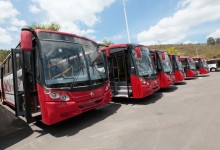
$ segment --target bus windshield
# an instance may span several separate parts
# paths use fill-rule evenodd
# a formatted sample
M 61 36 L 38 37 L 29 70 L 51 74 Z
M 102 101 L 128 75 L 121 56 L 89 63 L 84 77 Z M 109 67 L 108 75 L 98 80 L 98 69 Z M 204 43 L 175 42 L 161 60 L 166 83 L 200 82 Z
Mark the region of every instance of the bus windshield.
M 202 65 L 204 68 L 208 68 L 208 65 L 205 59 L 201 59 L 202 63 Z
M 196 68 L 194 61 L 192 58 L 190 58 L 188 59 L 189 67 L 191 70 L 195 70 Z
M 162 58 L 161 54 L 159 55 L 160 57 L 161 62 L 162 66 L 164 72 L 172 72 L 172 67 L 168 54 L 165 52 L 164 51 L 165 56 L 165 60 L 162 60 Z
M 91 80 L 94 83 L 100 82 L 107 78 L 106 71 L 104 66 L 104 62 L 101 56 L 91 47 L 71 42 L 60 41 L 44 40 L 40 40 L 41 46 L 41 56 L 43 61 L 43 65 L 45 80 L 46 85 L 58 87 L 66 87 L 83 86 L 91 84 Z
M 134 57 L 135 63 L 136 63 L 138 72 L 140 76 L 151 76 L 151 75 L 156 73 L 155 66 L 154 68 L 153 62 L 151 58 L 149 49 L 145 47 L 142 46 L 141 49 L 141 58 L 137 58 L 136 55 L 136 54 L 135 50 L 132 50 L 132 53 Z
M 183 71 L 183 66 L 181 61 L 179 61 L 178 56 L 175 56 L 175 60 L 177 65 L 178 70 Z

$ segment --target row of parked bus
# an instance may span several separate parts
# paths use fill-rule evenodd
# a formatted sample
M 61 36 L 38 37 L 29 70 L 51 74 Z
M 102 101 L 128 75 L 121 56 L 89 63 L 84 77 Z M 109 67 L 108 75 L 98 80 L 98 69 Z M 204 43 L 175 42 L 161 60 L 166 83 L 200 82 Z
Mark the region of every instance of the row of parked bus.
M 206 61 L 201 58 L 194 60 L 192 58 L 173 55 L 169 55 L 164 51 L 155 50 L 151 51 L 146 46 L 137 44 L 118 44 L 102 47 L 94 41 L 87 38 L 68 33 L 45 30 L 34 30 L 28 26 L 21 29 L 21 35 L 20 42 L 15 49 L 12 49 L 10 54 L 4 61 L 0 67 L 0 94 L 3 104 L 15 110 L 15 115 L 25 117 L 27 122 L 29 123 L 39 119 L 45 124 L 50 125 L 102 106 L 110 103 L 113 97 L 125 97 L 134 99 L 147 97 L 161 88 L 166 88 L 175 83 L 183 81 L 186 78 L 192 78 L 199 74 L 204 74 L 208 73 Z

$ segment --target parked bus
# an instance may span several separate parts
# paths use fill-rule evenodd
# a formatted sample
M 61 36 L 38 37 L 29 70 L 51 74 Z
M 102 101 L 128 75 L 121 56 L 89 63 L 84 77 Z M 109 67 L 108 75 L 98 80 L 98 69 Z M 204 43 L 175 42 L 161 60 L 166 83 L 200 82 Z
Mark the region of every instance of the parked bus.
M 94 109 L 109 103 L 111 100 L 111 92 L 109 80 L 108 81 L 107 67 L 104 62 L 103 55 L 99 52 L 97 43 L 89 39 L 72 34 L 47 30 L 34 30 L 28 27 L 24 27 L 21 31 L 21 41 L 16 48 L 11 50 L 11 54 L 6 58 L 1 66 L 1 86 L 2 90 L 1 94 L 4 102 L 14 108 L 17 116 L 25 116 L 28 123 L 34 121 L 36 115 L 40 115 L 41 119 L 44 124 L 51 125 L 66 119 L 80 114 L 89 110 Z
M 174 55 L 170 55 L 170 59 L 172 63 L 173 67 L 174 74 L 175 76 L 175 80 L 176 82 L 180 82 L 184 80 L 185 79 L 185 75 L 183 66 L 181 61 L 180 56 Z
M 101 49 L 103 53 L 107 56 L 108 67 L 109 73 L 110 83 L 113 93 L 113 97 L 139 98 L 143 98 L 150 95 L 160 89 L 159 84 L 157 80 L 156 72 L 153 61 L 151 57 L 149 49 L 146 47 L 141 45 L 131 44 L 115 44 Z
M 209 71 L 213 72 L 216 71 L 220 71 L 220 58 L 215 58 L 213 59 L 209 59 L 207 60 Z
M 174 84 L 175 82 L 175 78 L 171 62 L 169 57 L 167 53 L 163 51 L 157 50 L 153 51 L 151 51 L 152 57 L 154 58 L 155 68 L 156 66 L 158 81 L 159 79 L 160 88 L 166 88 Z
M 193 78 L 197 76 L 198 75 L 198 71 L 197 71 L 195 63 L 193 59 L 194 58 L 191 58 L 187 56 L 180 56 L 182 64 L 183 64 L 184 69 L 186 77 L 187 78 Z
M 207 63 L 206 59 L 198 57 L 193 57 L 194 61 L 195 61 L 196 67 L 200 74 L 208 74 L 209 72 L 208 64 Z

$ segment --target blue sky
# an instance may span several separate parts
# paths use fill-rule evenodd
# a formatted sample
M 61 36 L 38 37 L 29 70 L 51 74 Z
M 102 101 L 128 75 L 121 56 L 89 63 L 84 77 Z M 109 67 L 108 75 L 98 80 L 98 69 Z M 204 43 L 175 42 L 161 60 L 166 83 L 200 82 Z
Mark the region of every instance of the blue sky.
M 105 39 L 110 40 L 115 43 L 124 43 L 128 42 L 124 16 L 122 0 L 57 0 L 0 0 L 0 49 L 7 49 L 14 48 L 19 40 L 21 26 L 30 25 L 35 22 L 40 23 L 58 22 L 61 26 L 61 31 L 69 32 L 88 37 L 99 42 Z M 146 45 L 157 44 L 195 43 L 204 43 L 209 36 L 215 37 L 220 37 L 220 0 L 138 0 L 125 0 L 130 34 L 132 43 L 141 43 Z

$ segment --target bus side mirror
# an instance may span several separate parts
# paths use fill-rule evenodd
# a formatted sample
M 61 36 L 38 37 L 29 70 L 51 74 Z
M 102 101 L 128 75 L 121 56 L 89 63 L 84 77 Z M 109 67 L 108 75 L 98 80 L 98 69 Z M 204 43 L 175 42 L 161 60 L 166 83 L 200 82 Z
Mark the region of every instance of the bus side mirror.
M 106 56 L 109 57 L 110 57 L 110 48 L 108 47 L 106 47 Z
M 32 32 L 26 30 L 22 30 L 21 33 L 21 50 L 26 51 L 31 51 L 33 49 L 32 42 Z
M 165 54 L 166 53 L 162 52 L 161 53 L 162 60 L 165 60 Z
M 140 47 L 136 47 L 135 49 L 137 58 L 141 58 L 141 51 Z

